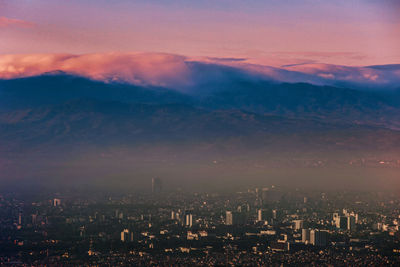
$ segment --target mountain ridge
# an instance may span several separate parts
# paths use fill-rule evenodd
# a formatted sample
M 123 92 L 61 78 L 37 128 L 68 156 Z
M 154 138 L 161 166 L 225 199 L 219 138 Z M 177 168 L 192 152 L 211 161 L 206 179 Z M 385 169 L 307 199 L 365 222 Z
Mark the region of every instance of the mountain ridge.
M 267 81 L 254 81 L 238 80 L 207 85 L 214 90 L 198 88 L 201 92 L 197 94 L 182 93 L 172 88 L 138 86 L 122 83 L 105 83 L 63 73 L 10 80 L 0 80 L 0 111 L 10 111 L 64 103 L 71 100 L 84 98 L 95 99 L 102 101 L 117 101 L 125 103 L 168 104 L 184 104 L 212 110 L 231 109 L 236 109 L 263 114 L 277 115 L 295 118 L 308 118 L 337 123 L 341 122 L 370 125 L 395 129 L 400 129 L 400 91 L 366 91 L 328 86 L 320 86 L 304 83 L 279 83 Z

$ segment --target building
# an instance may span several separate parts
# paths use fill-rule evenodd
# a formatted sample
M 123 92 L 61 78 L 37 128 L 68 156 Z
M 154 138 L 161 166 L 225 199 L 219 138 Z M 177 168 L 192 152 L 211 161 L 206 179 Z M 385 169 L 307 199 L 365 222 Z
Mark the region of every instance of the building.
M 154 178 L 152 178 L 152 193 L 154 194 L 162 192 L 162 180 L 160 178 L 156 177 Z
M 354 213 L 355 212 L 350 213 L 345 209 L 343 209 L 343 214 L 344 212 L 345 216 L 339 216 L 339 214 L 338 213 L 334 213 L 333 216 L 333 221 L 336 227 L 342 229 L 346 230 L 353 231 L 355 230 L 355 226 L 358 220 L 358 215 Z
M 342 229 L 347 229 L 347 217 L 345 216 L 338 216 L 337 218 L 336 216 L 335 223 L 336 227 Z
M 187 234 L 187 240 L 197 240 L 199 239 L 199 235 L 190 231 L 188 231 Z
M 293 220 L 293 226 L 295 230 L 299 230 L 303 228 L 303 220 Z
M 57 198 L 54 198 L 53 201 L 53 206 L 56 207 L 61 205 L 61 199 Z
M 310 230 L 308 229 L 302 229 L 302 242 L 306 244 L 310 243 Z
M 129 238 L 129 231 L 128 229 L 124 229 L 121 233 L 121 241 L 123 242 L 127 242 Z
M 133 232 L 131 232 L 127 229 L 124 229 L 121 233 L 121 241 L 124 242 L 132 242 L 133 240 Z
M 354 231 L 355 230 L 356 218 L 353 216 L 347 216 L 347 230 L 352 231 Z
M 192 227 L 193 223 L 193 218 L 192 214 L 186 214 L 185 219 L 185 226 L 190 227 Z
M 316 230 L 316 229 L 310 231 L 310 244 L 314 245 L 315 246 L 326 246 L 327 244 L 327 240 L 328 232 L 323 230 Z
M 271 217 L 271 212 L 269 210 L 265 209 L 258 209 L 257 212 L 257 221 L 265 221 L 270 219 Z
M 336 225 L 336 222 L 340 216 L 339 217 L 339 213 L 333 213 L 333 220 Z
M 124 216 L 123 212 L 117 209 L 115 212 L 115 218 L 118 219 L 123 219 L 124 217 Z
M 281 216 L 281 211 L 280 213 L 277 209 L 273 209 L 275 210 L 272 210 L 272 218 L 276 220 L 277 219 Z
M 226 225 L 241 225 L 246 223 L 246 216 L 244 213 L 238 212 L 226 211 L 226 222 L 225 220 Z
M 225 224 L 228 225 L 233 225 L 233 215 L 232 211 L 226 211 L 226 217 Z

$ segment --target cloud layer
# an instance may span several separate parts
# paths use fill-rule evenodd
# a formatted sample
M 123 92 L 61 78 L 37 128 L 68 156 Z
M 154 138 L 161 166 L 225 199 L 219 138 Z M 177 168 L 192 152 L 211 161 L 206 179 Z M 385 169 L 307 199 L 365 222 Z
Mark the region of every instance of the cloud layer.
M 171 87 L 178 86 L 180 87 L 189 85 L 189 79 L 185 78 L 190 74 L 184 57 L 175 55 L 156 53 L 134 53 L 128 54 L 110 53 L 104 54 L 88 54 L 84 55 L 50 54 L 18 55 L 6 55 L 0 56 L 0 78 L 5 79 L 16 78 L 39 75 L 49 72 L 62 71 L 96 80 L 109 82 L 114 81 L 124 82 L 141 85 L 146 85 Z
M 367 67 L 352 67 L 336 65 L 316 63 L 312 63 L 310 64 L 301 64 L 285 67 L 287 70 L 299 72 L 322 78 L 327 81 L 342 83 L 356 84 L 370 86 L 394 86 L 399 85 L 400 77 L 400 70 L 393 68 L 383 68 L 383 69 Z
M 34 23 L 18 19 L 14 19 L 5 17 L 3 16 L 4 17 L 0 17 L 0 28 L 11 27 L 13 26 L 18 27 L 29 28 L 34 26 Z
M 69 54 L 43 54 L 21 55 L 0 55 L 0 79 L 9 79 L 40 75 L 47 72 L 62 71 L 96 80 L 108 82 L 123 82 L 146 86 L 160 86 L 185 90 L 214 82 L 223 82 L 240 79 L 272 80 L 284 82 L 306 82 L 315 84 L 370 87 L 398 87 L 400 83 L 400 68 L 362 67 L 353 67 L 313 63 L 288 65 L 278 68 L 248 63 L 246 59 L 190 58 L 179 55 L 160 53 L 100 53 L 96 54 L 73 55 Z

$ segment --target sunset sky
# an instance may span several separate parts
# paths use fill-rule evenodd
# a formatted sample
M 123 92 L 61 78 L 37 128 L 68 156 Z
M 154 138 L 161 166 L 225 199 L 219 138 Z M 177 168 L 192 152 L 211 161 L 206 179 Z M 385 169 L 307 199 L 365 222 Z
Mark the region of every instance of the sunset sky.
M 183 0 L 159 0 L 139 1 L 117 0 L 113 1 L 99 0 L 71 0 L 67 1 L 53 0 L 0 0 L 0 54 L 16 54 L 63 53 L 78 54 L 112 52 L 163 52 L 194 57 L 221 57 L 246 58 L 248 62 L 274 66 L 310 62 L 360 66 L 367 65 L 400 63 L 400 1 L 390 0 L 337 0 L 333 1 L 311 0 L 272 0 L 268 1 L 210 0 L 199 1 Z

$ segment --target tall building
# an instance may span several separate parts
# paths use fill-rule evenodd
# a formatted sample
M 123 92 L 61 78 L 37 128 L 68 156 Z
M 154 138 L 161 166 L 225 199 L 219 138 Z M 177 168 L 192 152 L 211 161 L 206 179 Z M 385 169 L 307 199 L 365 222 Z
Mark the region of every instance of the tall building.
M 188 227 L 192 227 L 193 223 L 193 218 L 192 214 L 186 214 L 185 219 L 185 225 Z
M 343 229 L 347 229 L 347 217 L 345 216 L 336 216 L 334 220 L 334 222 L 337 228 Z
M 339 213 L 333 213 L 333 220 L 336 224 L 336 222 L 339 217 Z
M 238 212 L 226 211 L 226 225 L 240 225 L 245 224 L 246 220 L 246 216 L 245 213 Z
M 127 229 L 124 229 L 121 233 L 121 241 L 124 242 L 132 242 L 133 240 L 133 232 L 131 232 Z
M 352 231 L 356 230 L 355 229 L 356 218 L 353 216 L 347 216 L 347 230 Z
M 310 230 L 308 229 L 302 229 L 302 242 L 306 244 L 310 243 Z
M 272 218 L 274 219 L 278 219 L 276 218 L 280 217 L 281 213 L 276 209 L 275 209 L 273 210 L 272 211 Z
M 358 216 L 359 215 L 354 213 L 353 215 L 355 218 L 355 222 L 357 225 L 358 222 L 358 218 L 359 220 Z
M 232 211 L 226 211 L 226 219 L 225 221 L 226 225 L 233 225 L 233 215 Z
M 129 238 L 129 231 L 128 229 L 124 229 L 121 233 L 121 241 L 123 242 L 127 242 Z
M 54 207 L 62 205 L 61 204 L 61 199 L 55 198 L 53 200 L 53 205 Z
M 258 209 L 257 214 L 257 221 L 263 221 L 264 220 L 263 215 L 263 210 L 262 209 Z
M 257 221 L 264 221 L 268 220 L 272 217 L 271 215 L 271 211 L 266 209 L 258 209 L 257 212 Z
M 316 230 L 316 229 L 310 231 L 310 243 L 315 246 L 326 246 L 327 244 L 327 242 L 328 232 L 323 230 Z
M 295 230 L 299 230 L 303 228 L 303 220 L 294 220 L 293 222 L 293 226 Z
M 162 190 L 162 180 L 160 178 L 156 177 L 154 178 L 152 178 L 152 192 L 153 194 L 160 193 Z
M 343 214 L 344 212 L 345 216 L 339 216 L 339 214 L 338 213 L 334 213 L 333 218 L 334 223 L 336 226 L 338 228 L 346 230 L 353 231 L 355 230 L 355 224 L 357 223 L 358 215 L 354 213 L 355 212 L 350 213 L 345 209 L 343 209 Z

